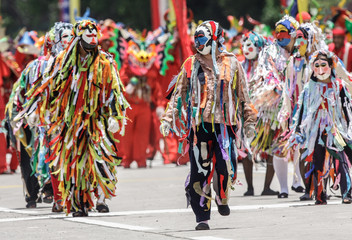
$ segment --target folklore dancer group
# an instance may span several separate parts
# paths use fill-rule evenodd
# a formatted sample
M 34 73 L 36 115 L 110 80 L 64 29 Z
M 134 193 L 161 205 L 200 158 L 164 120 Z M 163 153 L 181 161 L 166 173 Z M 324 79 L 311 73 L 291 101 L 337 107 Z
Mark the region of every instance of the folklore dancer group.
M 216 22 L 211 20 L 200 23 L 193 32 L 195 52 L 184 61 L 178 74 L 167 65 L 175 60 L 169 53 L 177 41 L 170 32 L 160 29 L 146 36 L 142 45 L 135 33 L 118 26 L 110 19 L 99 25 L 90 20 L 83 20 L 73 24 L 57 22 L 44 37 L 41 53 L 27 52 L 16 65 L 12 56 L 1 57 L 12 69 L 1 76 L 2 80 L 11 75 L 18 79 L 13 85 L 11 94 L 7 100 L 4 124 L 14 163 L 9 170 L 15 172 L 17 154 L 26 191 L 27 208 L 35 208 L 38 201 L 53 203 L 52 212 L 72 212 L 74 217 L 84 217 L 95 206 L 98 212 L 110 211 L 104 200 L 115 196 L 117 166 L 121 163 L 127 169 L 134 160 L 140 168 L 146 166 L 146 159 L 153 156 L 159 148 L 156 143 L 161 139 L 170 143 L 168 153 L 175 152 L 172 162 L 189 155 L 190 171 L 185 184 L 187 201 L 196 216 L 196 230 L 210 230 L 209 223 L 213 199 L 220 214 L 226 216 L 230 214 L 229 201 L 230 191 L 239 181 L 237 176 L 238 162 L 242 161 L 248 187 L 245 196 L 254 196 L 253 167 L 257 161 L 266 161 L 266 173 L 262 195 L 272 195 L 285 199 L 289 196 L 288 173 L 288 162 L 293 161 L 294 173 L 291 190 L 302 193 L 300 200 L 314 200 L 317 205 L 326 204 L 328 180 L 335 191 L 340 188 L 343 204 L 351 203 L 351 178 L 349 172 L 352 159 L 352 89 L 350 44 L 343 44 L 345 30 L 337 28 L 332 31 L 334 41 L 329 45 L 317 22 L 311 22 L 306 13 L 304 19 L 285 16 L 275 24 L 274 37 L 266 37 L 256 30 L 243 33 L 240 38 L 242 56 L 225 49 L 226 31 Z M 166 99 L 165 83 L 159 79 L 176 74 L 173 79 L 166 78 L 173 90 Z M 276 172 L 280 185 L 280 192 L 274 191 L 269 187 Z M 22 37 L 24 41 L 39 39 L 27 31 Z M 175 135 L 180 145 L 171 147 Z M 7 166 L 1 162 L 0 172 L 6 171 Z M 160 134 L 155 131 L 160 125 Z

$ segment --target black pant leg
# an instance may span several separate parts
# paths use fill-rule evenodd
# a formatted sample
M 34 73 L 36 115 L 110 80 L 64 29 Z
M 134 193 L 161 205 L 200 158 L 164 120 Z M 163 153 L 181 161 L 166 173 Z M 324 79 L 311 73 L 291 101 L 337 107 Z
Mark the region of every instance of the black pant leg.
M 190 176 L 189 185 L 185 187 L 188 194 L 189 194 L 191 207 L 196 216 L 196 220 L 197 222 L 209 220 L 211 211 L 211 200 L 204 196 L 211 197 L 211 193 L 210 182 L 207 181 L 211 172 L 211 167 L 212 151 L 211 147 L 212 143 L 210 143 L 211 137 L 211 125 L 205 124 L 205 128 L 207 129 L 208 133 L 205 132 L 201 125 L 197 133 L 197 142 L 196 146 L 193 146 L 194 133 L 192 129 L 189 137 L 190 145 L 189 151 L 190 163 Z M 207 143 L 208 159 L 202 159 L 202 143 Z
M 351 180 L 349 172 L 348 163 L 347 164 L 348 159 L 345 156 L 343 152 L 337 154 L 340 156 L 340 160 L 336 159 L 334 159 L 335 170 L 336 176 L 340 175 L 340 187 L 342 198 L 349 197 L 351 196 Z M 338 168 L 336 165 L 338 160 Z
M 22 176 L 23 179 L 29 196 L 28 200 L 31 201 L 35 201 L 38 197 L 38 193 L 40 188 L 39 183 L 37 177 L 33 174 L 33 171 L 30 160 L 32 158 L 30 157 L 22 143 L 21 144 L 21 148 L 20 155 L 21 161 L 20 159 L 20 164 Z M 25 128 L 25 133 L 27 138 L 27 142 L 29 142 L 31 138 L 31 131 L 27 128 Z
M 221 129 L 220 129 L 219 125 L 216 125 L 216 134 L 218 134 L 217 138 L 214 137 L 213 141 L 214 143 L 214 152 L 216 159 L 215 169 L 216 173 L 215 178 L 213 182 L 215 191 L 218 197 L 222 200 L 222 204 L 228 204 L 228 195 L 229 187 L 231 184 L 232 173 L 235 180 L 237 171 L 237 156 L 235 150 L 235 140 L 234 142 L 235 137 L 230 127 L 227 127 L 226 135 L 229 141 L 229 148 L 223 149 L 228 155 L 229 159 L 224 159 L 223 153 L 220 145 L 218 141 L 221 139 L 220 134 Z
M 316 200 L 323 202 L 326 202 L 326 193 L 325 186 L 324 182 L 321 181 L 321 178 L 324 166 L 325 157 L 326 151 L 325 147 L 319 144 L 317 139 L 315 146 L 313 156 L 314 172 L 313 170 L 314 182 L 315 194 Z

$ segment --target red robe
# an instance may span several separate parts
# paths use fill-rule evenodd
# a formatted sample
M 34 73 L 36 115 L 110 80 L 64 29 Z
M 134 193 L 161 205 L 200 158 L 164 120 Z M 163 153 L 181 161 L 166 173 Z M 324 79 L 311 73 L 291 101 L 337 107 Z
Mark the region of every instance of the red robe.
M 334 52 L 343 62 L 348 72 L 352 72 L 352 44 L 346 41 L 344 45 L 339 49 L 336 49 L 334 43 L 330 43 L 329 46 L 329 51 Z

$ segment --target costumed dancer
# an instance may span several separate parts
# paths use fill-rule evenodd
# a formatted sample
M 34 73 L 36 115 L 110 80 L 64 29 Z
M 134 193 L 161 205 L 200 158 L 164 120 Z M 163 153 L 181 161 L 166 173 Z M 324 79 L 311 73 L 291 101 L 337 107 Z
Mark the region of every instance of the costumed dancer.
M 41 177 L 41 182 L 46 182 L 50 179 L 54 201 L 52 209 L 52 212 L 63 212 L 62 201 L 58 192 L 58 176 L 52 173 L 57 171 L 57 169 L 49 169 L 49 163 L 45 162 L 48 156 L 50 155 L 49 150 L 49 143 L 52 139 L 48 138 L 47 130 L 51 129 L 50 128 L 50 122 L 49 118 L 46 118 L 46 127 L 41 126 L 37 127 L 39 136 L 39 149 L 37 148 L 37 155 L 38 163 L 36 168 Z M 43 67 L 41 72 L 36 73 L 40 75 L 33 81 L 39 83 L 39 78 L 46 74 L 45 73 L 46 66 L 54 61 L 54 58 L 62 51 L 66 49 L 73 37 L 72 31 L 73 25 L 69 23 L 57 22 L 47 34 L 46 33 L 44 53 L 45 58 L 41 60 Z M 44 194 L 43 202 L 48 197 L 46 191 L 50 191 L 51 189 L 46 190 L 44 186 L 43 190 Z M 46 49 L 47 55 L 45 52 Z
M 165 110 L 166 101 L 163 97 L 163 93 L 160 85 L 161 75 L 165 75 L 165 71 L 168 69 L 167 63 L 175 59 L 167 52 L 173 47 L 170 42 L 172 39 L 172 35 L 159 29 L 140 37 L 132 32 L 121 29 L 119 33 L 115 37 L 119 37 L 121 42 L 117 44 L 116 49 L 125 48 L 124 52 L 120 54 L 122 66 L 120 70 L 121 81 L 126 85 L 125 97 L 131 106 L 131 110 L 127 110 L 128 118 L 132 121 L 126 127 L 126 135 L 121 138 L 121 142 L 119 146 L 123 155 L 122 165 L 126 168 L 130 168 L 131 162 L 136 161 L 138 168 L 143 168 L 147 167 L 147 157 L 153 159 L 161 137 L 159 130 L 155 134 L 155 126 L 159 121 L 157 116 L 161 116 Z M 147 149 L 154 154 L 148 156 Z
M 275 24 L 276 41 L 263 49 L 260 53 L 258 59 L 258 66 L 252 80 L 256 82 L 255 91 L 252 95 L 253 99 L 252 101 L 258 111 L 258 121 L 256 130 L 257 134 L 251 144 L 253 151 L 253 156 L 256 156 L 259 151 L 264 151 L 268 154 L 267 163 L 267 171 L 264 184 L 264 189 L 261 195 L 278 195 L 279 198 L 288 198 L 287 175 L 287 159 L 280 157 L 280 149 L 278 149 L 277 144 L 282 131 L 277 120 L 284 78 L 284 70 L 287 65 L 287 61 L 294 49 L 295 38 L 296 30 L 299 24 L 294 18 L 286 15 L 279 21 Z M 275 172 L 277 173 L 281 188 L 280 194 L 270 189 L 270 185 L 272 181 Z
M 14 82 L 17 80 L 21 73 L 21 70 L 14 57 L 12 53 L 8 50 L 10 45 L 6 36 L 0 36 L 0 93 L 0 120 L 3 120 L 5 117 L 5 106 L 9 99 Z M 0 142 L 4 143 L 6 142 L 8 143 L 6 147 L 5 143 L 0 145 L 0 174 L 9 172 L 14 173 L 19 165 L 18 156 L 19 152 L 14 148 L 10 147 L 9 141 L 9 137 L 5 138 L 5 134 L 1 132 L 0 135 Z M 5 121 L 3 121 L 3 128 L 8 130 L 8 123 Z M 1 27 L 2 22 L 0 18 L 0 31 L 5 31 L 5 29 Z M 11 158 L 10 162 L 8 162 L 9 155 Z
M 72 24 L 66 23 L 55 23 L 55 26 L 45 35 L 43 56 L 39 57 L 28 65 L 15 85 L 13 89 L 13 94 L 7 106 L 8 118 L 12 122 L 17 115 L 22 109 L 27 100 L 25 96 L 26 92 L 32 87 L 33 83 L 41 81 L 48 63 L 53 61 L 54 57 L 65 48 L 66 48 L 72 37 Z M 57 196 L 57 181 L 55 176 L 50 176 L 51 172 L 48 165 L 45 161 L 48 153 L 48 142 L 50 141 L 47 136 L 45 127 L 35 125 L 35 119 L 29 118 L 24 121 L 22 119 L 22 126 L 26 125 L 27 122 L 31 129 L 21 127 L 21 131 L 17 131 L 21 125 L 21 121 L 11 124 L 16 127 L 13 130 L 14 134 L 21 142 L 31 158 L 31 163 L 32 175 L 35 173 L 39 180 L 41 189 L 40 193 L 44 202 L 49 203 L 53 202 L 53 195 L 55 200 L 53 211 L 55 212 L 62 209 L 58 203 L 59 199 Z M 29 134 L 30 130 L 30 140 L 26 141 L 21 137 L 23 132 Z
M 246 74 L 247 80 L 251 80 L 253 76 L 257 66 L 258 62 L 258 55 L 261 50 L 267 45 L 267 40 L 261 35 L 253 31 L 250 31 L 242 36 L 242 40 L 241 42 L 243 54 L 245 59 L 242 63 L 242 65 Z M 245 176 L 247 184 L 247 190 L 244 194 L 244 196 L 254 196 L 253 179 L 253 163 L 251 155 L 249 152 L 250 149 L 247 150 L 248 154 L 242 161 Z M 253 91 L 253 84 L 249 81 L 248 86 L 249 94 L 250 98 Z M 245 142 L 251 143 L 252 139 L 246 139 L 245 137 Z
M 220 214 L 225 216 L 230 214 L 230 209 L 228 205 L 229 193 L 232 184 L 235 184 L 237 175 L 237 146 L 243 138 L 243 129 L 248 137 L 254 134 L 255 115 L 250 105 L 245 74 L 241 65 L 234 55 L 225 51 L 222 44 L 223 40 L 223 30 L 216 21 L 205 21 L 197 27 L 195 34 L 195 46 L 198 52 L 187 59 L 183 65 L 182 69 L 177 78 L 177 82 L 166 111 L 162 119 L 160 129 L 164 135 L 168 135 L 170 130 L 188 142 L 186 149 L 189 153 L 191 166 L 190 173 L 186 181 L 186 195 L 196 217 L 196 230 L 205 230 L 209 229 L 208 221 L 211 213 L 211 180 L 216 194 L 215 199 Z
M 50 128 L 47 132 L 51 136 L 50 149 L 50 157 L 45 161 L 50 162 L 50 166 L 58 170 L 52 174 L 57 174 L 59 183 L 58 187 L 64 209 L 69 214 L 72 210 L 74 217 L 88 216 L 88 210 L 93 208 L 92 191 L 99 195 L 98 204 L 103 203 L 104 198 L 110 198 L 115 195 L 115 186 L 117 182 L 116 173 L 116 167 L 121 161 L 116 155 L 117 151 L 113 134 L 118 131 L 123 135 L 125 130 L 125 109 L 129 106 L 122 93 L 124 89 L 119 77 L 116 63 L 112 57 L 99 49 L 98 44 L 99 31 L 95 23 L 88 20 L 84 20 L 76 23 L 73 29 L 74 38 L 68 47 L 57 56 L 52 64 L 47 67 L 48 71 L 40 83 L 35 83 L 34 87 L 26 94 L 29 100 L 21 114 L 30 116 L 39 114 L 40 123 L 45 125 L 48 115 L 50 119 Z
M 33 139 L 34 130 L 27 126 L 27 120 L 23 118 L 20 122 L 13 121 L 19 111 L 21 111 L 24 103 L 25 103 L 25 94 L 31 85 L 29 82 L 29 75 L 31 70 L 36 69 L 38 61 L 32 61 L 39 52 L 35 45 L 37 38 L 34 31 L 31 32 L 24 32 L 19 39 L 16 54 L 17 61 L 19 61 L 19 66 L 27 66 L 22 72 L 20 77 L 14 85 L 8 102 L 6 106 L 6 111 L 5 113 L 8 124 L 7 125 L 9 138 L 13 147 L 17 149 L 17 142 L 16 137 L 20 142 L 20 160 L 21 174 L 26 193 L 25 192 L 26 208 L 35 208 L 37 200 L 39 200 L 38 195 L 40 187 L 37 176 L 33 170 L 31 162 L 31 158 L 33 150 Z
M 299 145 L 304 151 L 301 156 L 311 167 L 309 173 L 312 172 L 314 177 L 315 198 L 316 200 L 315 204 L 320 205 L 327 204 L 326 183 L 331 174 L 334 180 L 333 189 L 337 191 L 339 183 L 341 189 L 342 203 L 351 203 L 351 179 L 349 174 L 350 162 L 352 155 L 351 147 L 352 139 L 351 123 L 352 111 L 351 96 L 347 88 L 345 83 L 349 84 L 350 78 L 340 79 L 336 77 L 336 69 L 338 65 L 338 58 L 332 52 L 321 50 L 317 50 L 312 56 L 310 63 L 313 70 L 309 80 L 299 98 L 299 107 L 294 119 L 295 123 L 292 127 L 294 133 L 291 137 L 290 140 Z
M 297 51 L 289 59 L 285 72 L 285 81 L 283 90 L 281 107 L 278 118 L 283 131 L 285 132 L 289 131 L 289 127 L 293 124 L 293 117 L 297 110 L 297 105 L 299 96 L 303 89 L 305 83 L 307 83 L 310 77 L 309 74 L 309 60 L 311 55 L 318 49 L 327 49 L 321 29 L 314 23 L 304 23 L 299 26 L 296 33 L 296 40 L 294 45 Z M 304 192 L 304 189 L 301 185 L 301 179 L 305 174 L 304 161 L 299 161 L 300 155 L 299 146 L 295 150 L 288 152 L 293 155 L 294 171 L 291 189 L 297 192 Z M 306 193 L 300 197 L 300 200 L 311 200 L 309 193 L 312 178 L 310 176 L 305 182 Z M 286 145 L 288 138 L 284 138 L 280 144 L 282 145 Z M 288 154 L 287 152 L 282 154 Z

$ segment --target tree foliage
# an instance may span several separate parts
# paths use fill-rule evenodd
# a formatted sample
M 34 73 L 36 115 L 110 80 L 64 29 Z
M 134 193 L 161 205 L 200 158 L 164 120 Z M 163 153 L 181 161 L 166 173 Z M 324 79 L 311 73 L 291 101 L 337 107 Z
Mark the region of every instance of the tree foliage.
M 188 7 L 193 11 L 195 21 L 211 19 L 219 22 L 225 28 L 229 28 L 229 23 L 227 20 L 227 15 L 232 15 L 238 18 L 247 14 L 253 18 L 267 24 L 272 27 L 275 22 L 281 18 L 280 0 L 245 0 L 241 1 L 231 0 L 187 0 Z M 23 26 L 30 30 L 35 30 L 43 32 L 47 31 L 55 22 L 59 20 L 59 13 L 58 0 L 1 0 L 1 13 L 8 34 L 14 37 Z M 118 22 L 122 22 L 128 26 L 137 29 L 151 29 L 150 0 L 121 0 L 117 1 L 105 0 L 81 0 L 81 13 L 83 14 L 86 8 L 90 7 L 91 12 L 90 16 L 98 20 L 110 18 Z M 325 9 L 324 13 L 328 12 L 329 7 L 337 4 L 341 0 L 315 0 Z M 252 28 L 252 26 L 245 20 L 245 27 Z M 346 1 L 351 3 L 351 0 Z

